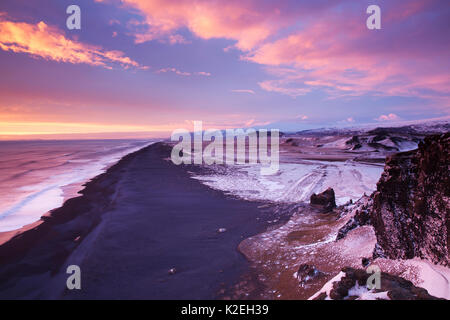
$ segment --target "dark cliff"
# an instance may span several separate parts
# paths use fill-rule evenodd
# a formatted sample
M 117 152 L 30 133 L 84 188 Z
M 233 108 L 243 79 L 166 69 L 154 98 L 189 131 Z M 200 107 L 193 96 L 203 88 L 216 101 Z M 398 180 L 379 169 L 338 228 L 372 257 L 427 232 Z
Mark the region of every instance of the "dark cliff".
M 386 160 L 385 170 L 377 185 L 377 190 L 373 195 L 373 209 L 370 214 L 370 218 L 376 233 L 378 244 L 375 255 L 383 255 L 395 259 L 408 259 L 416 257 L 425 258 L 433 262 L 448 265 L 450 261 L 449 255 L 450 231 L 450 180 L 449 176 L 450 156 L 450 133 L 426 137 L 417 150 L 393 155 Z

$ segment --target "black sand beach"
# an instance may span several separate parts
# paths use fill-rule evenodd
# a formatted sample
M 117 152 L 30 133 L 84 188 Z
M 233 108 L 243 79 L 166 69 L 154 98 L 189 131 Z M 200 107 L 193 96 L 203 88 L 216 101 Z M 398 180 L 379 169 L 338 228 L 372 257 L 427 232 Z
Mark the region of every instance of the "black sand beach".
M 242 240 L 265 230 L 268 221 L 272 218 L 270 209 L 261 209 L 261 203 L 242 201 L 213 190 L 190 178 L 188 171 L 194 167 L 175 166 L 169 161 L 170 147 L 161 143 L 157 143 L 125 157 L 105 173 L 89 182 L 80 197 L 69 200 L 60 208 L 43 218 L 44 222 L 14 238 L 0 247 L 0 298 L 17 299 L 25 298 L 58 299 L 211 299 L 223 297 L 217 292 L 236 283 L 241 275 L 248 271 L 249 265 L 245 258 L 238 252 L 237 247 Z M 66 290 L 66 267 L 73 264 L 81 266 L 82 290 Z M 168 270 L 175 267 L 176 273 L 170 276 Z M 218 232 L 218 228 L 225 228 L 227 232 Z

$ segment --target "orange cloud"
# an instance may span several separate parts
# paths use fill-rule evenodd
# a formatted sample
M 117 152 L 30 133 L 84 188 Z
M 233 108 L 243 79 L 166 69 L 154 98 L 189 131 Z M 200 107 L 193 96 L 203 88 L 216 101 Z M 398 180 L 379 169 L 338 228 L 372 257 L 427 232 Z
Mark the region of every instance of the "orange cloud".
M 25 53 L 48 60 L 77 64 L 81 63 L 108 68 L 112 68 L 110 64 L 118 64 L 125 68 L 131 67 L 144 68 L 120 51 L 108 51 L 96 46 L 86 44 L 66 38 L 62 32 L 56 28 L 48 25 L 42 21 L 36 24 L 31 24 L 23 22 L 16 22 L 7 20 L 5 13 L 0 16 L 0 49 L 17 53 Z

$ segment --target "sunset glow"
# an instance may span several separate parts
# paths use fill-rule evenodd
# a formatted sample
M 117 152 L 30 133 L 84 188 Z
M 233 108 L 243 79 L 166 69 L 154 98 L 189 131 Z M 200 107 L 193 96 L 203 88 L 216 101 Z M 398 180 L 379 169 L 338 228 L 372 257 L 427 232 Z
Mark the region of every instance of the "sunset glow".
M 82 12 L 82 30 L 67 30 L 66 24 L 68 1 L 43 1 L 38 10 L 25 0 L 13 1 L 5 0 L 0 5 L 0 63 L 2 74 L 0 81 L 0 133 L 1 137 L 39 135 L 121 133 L 143 133 L 168 135 L 170 131 L 194 120 L 201 120 L 218 128 L 239 127 L 264 125 L 289 131 L 328 126 L 358 125 L 444 118 L 450 116 L 449 81 L 449 10 L 440 0 L 376 1 L 382 10 L 382 30 L 368 30 L 366 26 L 366 3 L 351 1 L 260 1 L 252 0 L 219 2 L 182 0 L 176 1 L 148 0 L 83 0 L 78 3 Z

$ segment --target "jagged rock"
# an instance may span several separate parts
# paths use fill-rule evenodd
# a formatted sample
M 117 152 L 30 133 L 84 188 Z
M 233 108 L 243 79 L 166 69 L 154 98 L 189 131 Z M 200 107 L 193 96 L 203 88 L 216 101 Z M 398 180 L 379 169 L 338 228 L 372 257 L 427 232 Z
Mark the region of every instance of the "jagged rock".
M 307 264 L 301 264 L 296 274 L 296 278 L 298 279 L 300 286 L 304 287 L 308 285 L 309 282 L 316 279 L 321 278 L 327 275 L 327 274 L 319 270 L 315 267 L 311 265 Z
M 322 208 L 324 212 L 328 212 L 333 210 L 336 206 L 334 189 L 330 188 L 329 188 L 323 192 L 319 194 L 315 194 L 311 195 L 310 200 L 310 204 L 314 206 L 317 206 Z
M 345 237 L 348 233 L 349 232 L 354 229 L 365 225 L 369 225 L 371 224 L 370 215 L 369 211 L 366 209 L 363 210 L 355 212 L 357 213 L 340 229 L 339 228 L 338 234 L 336 238 L 336 241 L 341 239 Z
M 378 244 L 377 252 L 373 256 L 384 255 L 393 259 L 408 259 L 416 257 L 425 258 L 435 263 L 449 264 L 450 214 L 450 177 L 449 173 L 450 159 L 450 133 L 426 137 L 417 150 L 397 154 L 387 158 L 384 172 L 377 185 L 377 190 L 373 195 L 373 209 L 370 214 L 377 238 Z
M 345 237 L 350 231 L 359 227 L 367 225 L 371 225 L 370 212 L 372 208 L 373 203 L 371 198 L 364 195 L 355 205 L 352 210 L 354 214 L 352 218 L 342 227 L 339 230 L 337 235 L 336 240 L 337 241 Z
M 373 253 L 373 259 L 382 258 L 387 258 L 383 248 L 377 243 L 376 242 L 375 247 Z
M 430 295 L 426 289 L 420 288 L 413 285 L 413 283 L 400 277 L 391 275 L 387 273 L 381 272 L 380 276 L 381 288 L 369 290 L 367 287 L 367 281 L 371 274 L 361 269 L 355 269 L 350 267 L 346 267 L 341 270 L 344 274 L 340 279 L 340 280 L 333 283 L 328 295 L 323 291 L 314 298 L 316 300 L 322 300 L 328 298 L 335 300 L 375 299 L 406 300 L 442 300 Z

